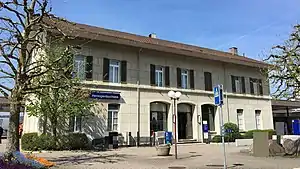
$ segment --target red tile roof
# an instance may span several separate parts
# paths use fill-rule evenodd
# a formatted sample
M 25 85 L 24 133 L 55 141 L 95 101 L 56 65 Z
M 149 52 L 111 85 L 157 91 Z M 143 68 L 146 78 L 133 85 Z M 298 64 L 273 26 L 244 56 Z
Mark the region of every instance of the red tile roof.
M 169 41 L 155 38 L 151 38 L 146 36 L 142 36 L 103 28 L 77 23 L 62 21 L 58 21 L 50 20 L 46 23 L 53 25 L 58 28 L 67 35 L 75 37 L 106 42 L 119 44 L 148 49 L 165 52 L 194 57 L 199 57 L 199 58 L 237 64 L 245 65 L 255 67 L 260 67 L 264 68 L 268 66 L 266 63 L 242 56 L 234 55 L 230 53 L 191 45 Z

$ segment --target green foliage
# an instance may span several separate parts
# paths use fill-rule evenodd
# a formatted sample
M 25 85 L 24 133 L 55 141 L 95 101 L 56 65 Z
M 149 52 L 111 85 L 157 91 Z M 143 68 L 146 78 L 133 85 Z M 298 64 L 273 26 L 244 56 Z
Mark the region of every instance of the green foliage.
M 272 130 L 274 129 L 270 129 L 262 130 L 257 129 L 253 130 L 250 130 L 244 133 L 242 137 L 246 139 L 250 139 L 253 138 L 253 133 L 256 132 L 268 132 L 269 134 L 269 138 L 271 139 L 273 135 L 276 135 L 276 131 Z
M 31 151 L 44 150 L 78 150 L 87 149 L 88 147 L 88 139 L 85 133 L 71 133 L 58 137 L 58 143 L 56 143 L 54 136 L 41 134 L 39 137 L 37 133 L 27 133 L 22 136 L 22 149 L 25 150 Z
M 236 124 L 228 122 L 229 123 L 225 123 L 224 126 L 225 131 L 228 131 L 226 132 L 225 133 L 225 140 L 228 142 L 234 142 L 235 140 L 236 139 L 241 138 L 241 135 L 240 135 L 238 126 Z M 228 132 L 229 131 L 231 132 Z
M 36 141 L 38 137 L 38 133 L 27 133 L 23 134 L 23 135 L 21 139 L 21 146 L 23 150 L 37 150 L 37 147 L 36 142 L 38 141 Z
M 72 150 L 87 149 L 88 147 L 88 139 L 86 135 L 87 134 L 81 133 L 69 133 L 69 134 L 65 136 L 67 137 L 66 140 L 68 143 L 67 145 L 69 146 L 68 149 Z
M 222 137 L 220 135 L 216 135 L 212 138 L 211 142 L 218 143 L 222 142 Z

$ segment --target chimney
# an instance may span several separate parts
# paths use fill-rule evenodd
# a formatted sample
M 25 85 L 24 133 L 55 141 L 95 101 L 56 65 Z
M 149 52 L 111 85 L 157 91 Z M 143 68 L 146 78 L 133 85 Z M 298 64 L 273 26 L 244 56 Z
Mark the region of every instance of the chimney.
M 238 48 L 236 47 L 232 47 L 230 48 L 229 49 L 231 54 L 234 55 L 238 55 Z
M 156 34 L 154 33 L 152 33 L 148 35 L 150 36 L 148 37 L 153 38 L 157 38 Z

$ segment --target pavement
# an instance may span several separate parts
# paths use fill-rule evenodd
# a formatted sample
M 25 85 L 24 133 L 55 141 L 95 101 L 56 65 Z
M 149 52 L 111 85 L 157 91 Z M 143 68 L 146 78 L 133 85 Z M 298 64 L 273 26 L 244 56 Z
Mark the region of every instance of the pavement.
M 212 144 L 208 145 L 204 144 L 184 144 L 182 145 L 178 145 L 178 159 L 175 159 L 174 154 L 174 147 L 171 148 L 172 156 L 162 157 L 156 156 L 156 149 L 153 147 L 142 147 L 120 148 L 116 150 L 100 152 L 88 151 L 58 151 L 38 153 L 37 156 L 45 158 L 56 163 L 57 164 L 56 169 L 124 169 L 169 169 L 167 168 L 179 169 L 183 168 L 190 169 L 212 169 L 223 168 L 223 152 L 221 144 Z M 300 167 L 300 158 L 282 157 L 270 157 L 264 158 L 251 156 L 246 153 L 241 153 L 240 150 L 245 148 L 236 147 L 231 144 L 226 144 L 226 150 L 227 164 L 228 168 L 241 169 L 291 169 Z M 0 146 L 0 151 L 4 151 L 6 145 L 2 144 Z

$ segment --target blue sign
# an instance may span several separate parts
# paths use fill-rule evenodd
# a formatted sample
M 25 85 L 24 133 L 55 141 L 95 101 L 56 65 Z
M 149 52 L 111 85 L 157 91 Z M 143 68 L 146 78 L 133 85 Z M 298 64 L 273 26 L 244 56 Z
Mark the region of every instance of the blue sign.
M 296 120 L 292 120 L 292 126 L 293 134 L 296 135 L 300 135 L 300 123 L 298 122 L 300 122 L 297 118 Z
M 208 124 L 203 124 L 203 132 L 208 132 L 209 128 L 208 129 Z
M 113 92 L 97 91 L 92 91 L 90 95 L 90 98 L 97 99 L 115 100 L 119 100 L 121 97 L 119 92 Z
M 217 85 L 219 86 L 214 87 L 214 97 L 215 105 L 219 105 L 217 106 L 223 105 L 223 86 L 221 85 Z
M 165 132 L 165 144 L 172 144 L 172 132 Z

